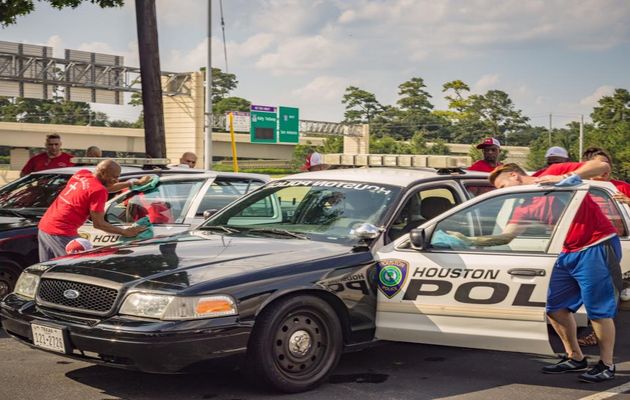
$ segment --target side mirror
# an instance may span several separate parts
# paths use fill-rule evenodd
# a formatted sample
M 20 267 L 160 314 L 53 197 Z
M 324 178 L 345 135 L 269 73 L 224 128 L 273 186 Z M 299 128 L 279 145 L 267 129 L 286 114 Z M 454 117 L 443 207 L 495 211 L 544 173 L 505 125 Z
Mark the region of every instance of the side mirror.
M 215 214 L 218 210 L 219 209 L 208 209 L 203 212 L 203 218 L 206 219 Z
M 425 231 L 422 227 L 417 229 L 412 229 L 409 234 L 410 240 L 411 243 L 413 248 L 419 249 L 423 249 L 425 247 L 426 237 Z
M 381 232 L 379 228 L 371 224 L 367 223 L 363 223 L 350 231 L 350 234 L 360 239 L 366 240 L 369 239 L 374 239 L 378 237 Z

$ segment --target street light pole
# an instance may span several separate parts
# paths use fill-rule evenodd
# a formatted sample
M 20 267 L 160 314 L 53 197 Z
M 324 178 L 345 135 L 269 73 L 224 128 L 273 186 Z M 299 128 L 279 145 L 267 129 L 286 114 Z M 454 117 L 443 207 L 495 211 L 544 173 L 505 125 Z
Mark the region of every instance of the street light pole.
M 212 128 L 213 124 L 212 103 L 212 86 L 211 39 L 212 0 L 208 0 L 208 22 L 207 45 L 207 57 L 206 80 L 206 90 L 205 113 L 206 119 L 205 130 L 204 169 L 209 170 L 212 166 Z
M 584 126 L 584 117 L 582 113 L 580 121 L 579 138 L 579 153 L 578 158 L 581 159 L 583 152 L 583 146 Z

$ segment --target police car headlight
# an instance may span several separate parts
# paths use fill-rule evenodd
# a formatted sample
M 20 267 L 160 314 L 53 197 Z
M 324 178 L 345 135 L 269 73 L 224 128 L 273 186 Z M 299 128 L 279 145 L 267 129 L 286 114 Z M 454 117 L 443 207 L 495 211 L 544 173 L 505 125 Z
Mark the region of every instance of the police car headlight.
M 233 315 L 237 315 L 237 310 L 235 302 L 230 296 L 221 295 L 198 297 L 182 297 L 166 295 L 143 293 L 132 293 L 126 298 L 120 311 L 120 314 L 130 315 L 165 320 L 184 320 L 209 318 Z
M 32 274 L 25 270 L 20 276 L 17 281 L 14 289 L 14 293 L 23 297 L 30 299 L 34 299 L 40 280 L 39 275 Z

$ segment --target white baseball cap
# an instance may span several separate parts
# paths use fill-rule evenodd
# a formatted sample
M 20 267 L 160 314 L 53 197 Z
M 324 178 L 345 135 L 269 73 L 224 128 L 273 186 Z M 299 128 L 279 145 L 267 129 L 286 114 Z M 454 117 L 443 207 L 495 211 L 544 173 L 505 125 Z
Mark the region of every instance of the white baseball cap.
M 567 150 L 562 147 L 558 146 L 553 146 L 548 149 L 545 154 L 545 158 L 552 157 L 558 157 L 567 158 L 568 160 L 569 156 Z

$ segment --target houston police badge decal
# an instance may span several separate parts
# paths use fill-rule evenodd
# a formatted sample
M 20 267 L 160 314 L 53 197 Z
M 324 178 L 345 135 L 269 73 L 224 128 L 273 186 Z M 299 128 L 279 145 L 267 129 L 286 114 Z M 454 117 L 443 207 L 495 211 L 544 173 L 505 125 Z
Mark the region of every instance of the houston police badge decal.
M 405 284 L 408 274 L 408 263 L 402 260 L 394 259 L 388 259 L 384 260 L 381 260 L 378 265 L 378 288 L 387 298 L 391 298 L 397 294 Z

